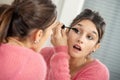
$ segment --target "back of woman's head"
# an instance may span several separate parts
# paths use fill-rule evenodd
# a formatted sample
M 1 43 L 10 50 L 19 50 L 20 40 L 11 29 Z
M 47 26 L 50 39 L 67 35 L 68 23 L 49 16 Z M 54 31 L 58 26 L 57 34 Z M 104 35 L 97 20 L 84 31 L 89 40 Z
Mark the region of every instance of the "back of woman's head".
M 50 26 L 54 21 L 56 17 L 56 6 L 50 1 L 52 0 L 16 0 L 11 4 L 10 8 L 7 9 L 4 13 L 0 19 L 0 43 L 4 41 L 7 41 L 7 37 L 12 37 L 10 36 L 15 37 L 24 38 L 29 34 L 31 30 L 36 29 L 41 29 L 43 30 Z
M 91 9 L 86 9 L 84 10 L 75 18 L 71 24 L 71 27 L 75 25 L 81 21 L 83 20 L 87 20 L 85 19 L 92 21 L 96 26 L 96 28 L 98 32 L 98 38 L 99 36 L 98 44 L 100 42 L 103 36 L 106 24 L 104 20 L 99 14 L 98 12 L 90 10 Z

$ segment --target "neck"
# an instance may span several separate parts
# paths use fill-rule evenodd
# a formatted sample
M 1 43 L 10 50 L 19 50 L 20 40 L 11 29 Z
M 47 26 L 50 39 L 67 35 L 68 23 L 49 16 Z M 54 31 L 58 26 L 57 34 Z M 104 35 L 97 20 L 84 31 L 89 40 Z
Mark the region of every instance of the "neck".
M 82 68 L 87 64 L 91 62 L 92 60 L 93 62 L 93 58 L 89 57 L 91 58 L 70 58 L 70 65 L 69 63 L 70 67 L 70 71 L 72 78 L 77 72 L 78 71 Z
M 76 68 L 81 66 L 85 64 L 86 63 L 86 59 L 84 58 L 80 58 L 82 59 L 78 58 L 77 59 L 75 58 L 71 58 L 70 61 L 70 68 L 73 69 L 71 68 Z
M 14 37 L 13 39 L 13 37 L 9 37 L 8 39 L 8 43 L 13 45 L 25 47 L 25 44 L 18 40 L 19 39 Z
M 68 64 L 72 67 L 78 67 L 90 62 L 94 60 L 94 58 L 93 57 L 89 55 L 89 56 L 81 58 L 75 58 L 71 57 L 70 60 L 70 64 Z

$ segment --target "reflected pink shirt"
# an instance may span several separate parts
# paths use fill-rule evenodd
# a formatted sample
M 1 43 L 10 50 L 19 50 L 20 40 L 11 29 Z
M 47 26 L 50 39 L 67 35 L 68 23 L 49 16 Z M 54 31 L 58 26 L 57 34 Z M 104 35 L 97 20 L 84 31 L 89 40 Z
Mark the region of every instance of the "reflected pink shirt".
M 66 46 L 59 46 L 54 48 L 48 47 L 47 47 L 41 50 L 41 54 L 44 56 L 45 62 L 46 60 L 48 70 L 47 71 L 47 75 L 46 80 L 109 80 L 109 72 L 106 66 L 98 60 L 97 59 L 87 65 L 77 72 L 75 76 L 71 79 L 69 68 L 69 57 L 68 53 L 67 48 Z

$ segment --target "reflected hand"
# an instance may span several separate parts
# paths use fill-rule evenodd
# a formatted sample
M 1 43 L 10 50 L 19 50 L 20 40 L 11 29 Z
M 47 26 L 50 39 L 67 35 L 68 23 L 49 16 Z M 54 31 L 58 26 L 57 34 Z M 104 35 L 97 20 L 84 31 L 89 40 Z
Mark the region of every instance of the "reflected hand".
M 59 25 L 53 29 L 53 34 L 51 36 L 51 41 L 54 47 L 55 46 L 67 46 L 67 30 L 60 28 L 64 25 L 61 23 L 59 23 Z

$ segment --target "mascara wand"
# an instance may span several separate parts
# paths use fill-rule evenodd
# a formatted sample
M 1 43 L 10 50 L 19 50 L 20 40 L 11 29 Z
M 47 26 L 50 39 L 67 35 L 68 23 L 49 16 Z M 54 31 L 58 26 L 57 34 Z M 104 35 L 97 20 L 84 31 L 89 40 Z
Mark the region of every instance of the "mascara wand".
M 60 28 L 65 29 L 65 28 L 72 29 L 69 27 L 67 27 L 64 25 Z

